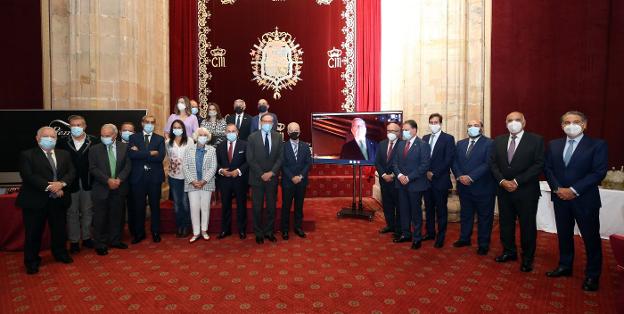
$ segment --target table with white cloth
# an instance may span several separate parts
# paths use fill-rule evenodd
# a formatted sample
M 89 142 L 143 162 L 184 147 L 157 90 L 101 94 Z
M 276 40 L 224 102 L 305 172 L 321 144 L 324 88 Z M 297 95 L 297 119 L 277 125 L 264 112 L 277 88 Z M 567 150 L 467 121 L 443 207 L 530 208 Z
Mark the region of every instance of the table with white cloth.
M 600 210 L 600 234 L 603 239 L 608 239 L 611 234 L 624 234 L 624 191 L 604 189 L 600 188 L 599 192 L 601 199 L 602 207 Z M 539 202 L 536 221 L 538 230 L 554 233 L 557 233 L 554 210 L 554 205 L 551 200 L 551 191 L 546 181 L 540 181 L 541 195 Z M 575 234 L 580 234 L 577 224 L 575 227 Z

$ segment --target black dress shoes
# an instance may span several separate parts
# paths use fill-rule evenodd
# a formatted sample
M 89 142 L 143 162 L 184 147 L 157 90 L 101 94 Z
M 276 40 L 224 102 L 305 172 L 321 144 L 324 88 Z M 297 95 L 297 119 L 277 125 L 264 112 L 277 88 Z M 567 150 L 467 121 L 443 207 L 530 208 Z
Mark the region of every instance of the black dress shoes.
M 33 275 L 38 273 L 39 271 L 39 267 L 37 266 L 26 266 L 26 273 L 29 275 Z
M 186 238 L 190 236 L 192 232 L 191 233 L 191 228 L 189 227 L 184 227 L 182 230 L 182 234 L 181 234 L 183 238 Z
M 489 250 L 487 247 L 479 247 L 477 250 L 477 254 L 483 256 L 488 254 Z
M 546 272 L 546 276 L 549 277 L 555 278 L 560 277 L 568 277 L 572 276 L 572 270 L 570 269 L 559 267 L 557 269 L 550 271 Z
M 161 242 L 161 238 L 159 233 L 153 233 L 152 236 L 153 242 L 156 243 L 157 243 Z
M 96 248 L 95 250 L 97 254 L 97 255 L 104 256 L 108 254 L 108 249 L 106 248 Z
M 264 238 L 260 236 L 256 236 L 256 240 L 255 238 L 257 244 L 263 244 L 264 242 Z
M 246 239 L 247 236 L 245 232 L 240 232 L 239 234 L 239 238 L 242 240 Z
M 289 240 L 289 236 L 287 231 L 283 231 L 285 232 L 282 232 L 282 236 L 283 240 Z
M 436 240 L 434 244 L 434 248 L 442 248 L 444 245 L 444 241 Z
M 92 239 L 87 239 L 82 241 L 82 246 L 88 248 L 92 249 L 94 248 L 94 244 Z
M 533 269 L 532 262 L 524 262 L 521 264 L 520 271 L 523 272 L 531 272 Z
M 227 237 L 231 235 L 231 233 L 229 232 L 221 232 L 217 237 L 217 239 L 222 239 Z
M 75 242 L 77 243 L 70 243 L 70 251 L 69 249 L 70 254 L 74 254 L 80 252 L 80 247 L 79 243 Z
M 597 291 L 599 288 L 599 281 L 596 277 L 596 279 L 592 278 L 586 278 L 582 286 L 582 289 L 585 291 Z
M 144 240 L 145 238 L 145 236 L 137 236 L 132 239 L 131 244 L 137 244 Z
M 388 228 L 387 226 L 379 230 L 379 233 L 382 234 L 388 233 L 393 231 L 393 229 L 389 227 Z
M 272 234 L 269 235 L 265 237 L 271 242 L 277 242 L 277 241 L 276 237 Z
M 412 249 L 416 250 L 421 248 L 422 244 L 421 245 L 421 241 L 416 241 L 418 242 L 413 242 L 411 248 Z
M 109 245 L 114 248 L 121 249 L 127 249 L 128 247 L 128 245 L 122 242 L 119 242 L 117 243 Z
M 177 228 L 176 233 L 176 238 L 181 238 L 182 236 L 182 228 Z
M 496 257 L 495 260 L 495 261 L 499 263 L 503 263 L 509 261 L 513 261 L 517 260 L 517 255 L 515 254 L 505 253 L 501 255 Z
M 399 238 L 393 239 L 393 242 L 396 243 L 400 243 L 407 242 L 411 241 L 411 238 L 404 236 L 400 236 Z
M 422 241 L 435 240 L 435 236 L 429 235 L 425 235 L 422 239 Z
M 453 247 L 459 248 L 460 247 L 470 246 L 471 245 L 470 242 L 462 240 L 459 240 L 453 243 Z
M 56 257 L 55 256 L 55 260 L 62 263 L 67 264 L 73 263 L 73 259 L 67 254 L 63 255 L 60 256 Z
M 296 235 L 302 238 L 306 238 L 306 236 L 305 232 L 301 229 L 295 229 L 294 231 Z

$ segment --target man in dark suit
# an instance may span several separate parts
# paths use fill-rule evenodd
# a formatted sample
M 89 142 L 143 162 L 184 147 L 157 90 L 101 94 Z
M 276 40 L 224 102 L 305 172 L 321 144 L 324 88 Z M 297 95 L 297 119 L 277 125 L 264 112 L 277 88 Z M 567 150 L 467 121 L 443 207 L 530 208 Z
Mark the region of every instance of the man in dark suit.
M 417 137 L 417 123 L 413 120 L 408 120 L 403 123 L 403 141 L 399 142 L 396 147 L 397 151 L 394 157 L 393 164 L 394 174 L 396 178 L 395 186 L 398 190 L 401 227 L 401 236 L 392 241 L 398 243 L 412 241 L 411 249 L 420 249 L 422 238 L 421 232 L 422 226 L 422 212 L 421 203 L 422 193 L 428 189 L 430 184 L 426 177 L 426 173 L 429 168 L 430 160 L 430 150 L 429 145 Z M 411 222 L 414 226 L 413 234 L 410 230 Z
M 261 129 L 261 120 L 262 116 L 267 115 L 271 115 L 273 118 L 273 126 L 272 131 L 277 131 L 277 126 L 278 122 L 277 115 L 268 111 L 270 107 L 268 103 L 265 99 L 259 99 L 257 108 L 259 113 L 251 119 L 250 128 L 251 133 L 255 132 Z
M 386 226 L 379 230 L 380 234 L 392 232 L 396 238 L 400 236 L 399 208 L 398 205 L 398 192 L 395 186 L 395 176 L 393 172 L 393 158 L 396 153 L 397 144 L 400 142 L 401 128 L 398 123 L 392 122 L 386 126 L 387 132 L 387 139 L 380 142 L 378 147 L 379 151 L 376 154 L 375 163 L 375 167 L 378 174 L 382 198 L 382 202 Z
M 231 235 L 232 213 L 232 198 L 235 197 L 237 206 L 237 222 L 240 239 L 246 239 L 247 215 L 247 210 L 246 205 L 247 201 L 248 181 L 248 164 L 246 158 L 247 142 L 238 138 L 239 131 L 234 123 L 226 126 L 226 141 L 219 144 L 216 149 L 218 168 L 218 175 L 217 184 L 221 191 L 222 205 L 222 215 L 221 232 L 217 237 L 219 240 Z
M 94 230 L 95 250 L 98 255 L 108 255 L 108 247 L 127 249 L 127 245 L 121 241 L 121 224 L 123 208 L 123 203 L 128 191 L 128 184 L 127 180 L 130 173 L 131 165 L 128 156 L 128 148 L 126 144 L 117 141 L 118 129 L 114 124 L 106 124 L 101 127 L 101 143 L 92 147 L 89 152 L 89 170 L 93 177 L 92 194 L 94 210 L 93 226 Z
M 252 189 L 252 198 L 254 231 L 256 238 L 256 242 L 259 244 L 263 243 L 265 238 L 272 242 L 276 241 L 274 234 L 274 226 L 276 205 L 278 174 L 282 164 L 284 145 L 280 134 L 272 130 L 274 121 L 272 115 L 262 115 L 262 130 L 253 133 L 249 136 L 246 154 L 247 161 L 250 169 L 249 178 L 249 183 Z M 262 216 L 263 204 L 266 197 L 266 224 L 262 223 L 263 214 Z
M 130 177 L 130 181 L 136 214 L 134 223 L 137 224 L 132 229 L 137 233 L 133 235 L 132 245 L 141 242 L 146 236 L 145 228 L 146 210 L 146 195 L 149 200 L 149 204 L 151 216 L 151 229 L 153 242 L 157 243 L 161 241 L 160 232 L 160 203 L 162 184 L 164 181 L 164 173 L 163 162 L 166 153 L 165 148 L 165 141 L 163 136 L 154 133 L 155 118 L 151 115 L 145 115 L 142 120 L 143 132 L 130 136 L 129 147 L 129 156 L 132 161 L 132 169 Z
M 288 125 L 287 129 L 290 140 L 285 144 L 282 168 L 282 191 L 283 197 L 281 219 L 281 226 L 282 236 L 284 240 L 289 240 L 288 229 L 289 231 L 290 211 L 294 199 L 294 233 L 304 239 L 306 235 L 302 228 L 303 214 L 303 206 L 308 179 L 308 173 L 312 163 L 311 153 L 309 144 L 301 141 L 299 139 L 301 133 L 299 123 L 292 122 Z
M 375 161 L 377 146 L 376 142 L 366 137 L 367 130 L 366 125 L 364 120 L 360 118 L 355 118 L 352 120 L 351 131 L 353 139 L 345 143 L 341 148 L 340 159 L 355 160 L 367 160 L 373 162 Z
M 549 143 L 546 155 L 545 175 L 552 192 L 552 200 L 554 204 L 556 225 L 559 243 L 559 267 L 545 274 L 549 277 L 571 276 L 574 257 L 574 233 L 575 221 L 578 225 L 585 245 L 587 260 L 585 272 L 585 279 L 581 289 L 588 291 L 598 291 L 602 264 L 602 250 L 601 246 L 599 212 L 601 205 L 601 201 L 598 187 L 605 176 L 608 168 L 608 162 L 607 143 L 603 140 L 591 138 L 583 133 L 587 126 L 587 118 L 583 113 L 576 111 L 571 111 L 564 114 L 561 119 L 562 128 L 567 137 L 554 140 Z
M 520 228 L 522 253 L 521 272 L 531 272 L 536 246 L 536 218 L 538 201 L 540 196 L 539 176 L 544 166 L 544 145 L 542 136 L 523 131 L 526 123 L 523 113 L 513 112 L 507 115 L 506 122 L 509 133 L 495 138 L 490 161 L 490 166 L 494 177 L 499 186 L 497 193 L 498 197 L 500 236 L 504 251 L 500 256 L 496 257 L 497 262 L 505 262 L 517 259 L 517 251 L 515 241 L 515 233 L 516 217 L 518 217 Z
M 439 113 L 435 113 L 429 116 L 429 126 L 431 133 L 423 137 L 424 143 L 429 143 L 431 151 L 431 158 L 430 167 L 426 175 L 431 184 L 430 188 L 423 194 L 426 212 L 426 234 L 423 240 L 435 240 L 434 248 L 443 248 L 446 233 L 448 216 L 448 209 L 447 205 L 448 197 L 448 192 L 452 185 L 450 179 L 450 171 L 455 155 L 455 140 L 453 136 L 441 131 L 442 117 Z M 438 228 L 436 235 L 436 219 Z
M 233 124 L 237 127 L 238 131 L 238 138 L 246 142 L 251 131 L 251 126 L 252 116 L 246 113 L 245 114 L 246 105 L 244 101 L 240 99 L 234 100 L 234 114 L 228 114 L 225 119 L 227 124 Z
M 66 150 L 70 154 L 76 173 L 76 180 L 68 187 L 71 194 L 72 203 L 67 211 L 67 234 L 70 245 L 70 253 L 76 253 L 80 251 L 80 241 L 82 238 L 82 246 L 89 248 L 93 248 L 91 229 L 93 214 L 93 209 L 91 193 L 91 183 L 92 179 L 89 170 L 89 165 L 88 156 L 89 148 L 97 143 L 97 139 L 93 136 L 86 133 L 87 124 L 84 117 L 77 115 L 73 115 L 68 118 L 71 130 L 71 135 L 65 139 L 59 142 L 59 148 Z
M 44 231 L 46 219 L 50 227 L 51 235 L 51 250 L 55 259 L 63 263 L 72 263 L 73 259 L 69 255 L 65 246 L 66 238 L 66 211 L 71 202 L 69 187 L 75 179 L 75 171 L 69 153 L 63 150 L 55 149 L 57 137 L 56 131 L 50 127 L 42 127 L 37 131 L 36 140 L 39 146 L 22 152 L 19 159 L 19 171 L 23 183 L 16 201 L 16 206 L 22 209 L 25 232 L 24 255 L 24 262 L 27 274 L 34 274 L 38 272 L 41 261 L 39 254 L 42 236 Z
M 460 237 L 452 246 L 457 247 L 471 246 L 471 240 L 475 213 L 478 218 L 478 226 L 477 241 L 478 245 L 477 254 L 486 256 L 489 251 L 495 204 L 496 184 L 490 170 L 489 161 L 493 140 L 483 135 L 483 123 L 478 120 L 470 120 L 468 124 L 468 138 L 458 141 L 453 167 L 453 172 L 457 182 L 456 186 L 459 196 L 461 209 L 460 214 Z

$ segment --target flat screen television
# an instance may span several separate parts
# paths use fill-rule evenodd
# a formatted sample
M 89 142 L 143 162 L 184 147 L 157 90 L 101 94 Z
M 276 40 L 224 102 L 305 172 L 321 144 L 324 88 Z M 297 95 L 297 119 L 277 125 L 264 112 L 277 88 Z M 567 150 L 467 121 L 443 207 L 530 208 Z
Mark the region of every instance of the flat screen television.
M 384 111 L 386 112 L 322 113 L 312 113 L 311 118 L 312 150 L 314 163 L 329 164 L 351 164 L 370 165 L 374 164 L 378 143 L 386 138 L 386 125 L 390 122 L 402 123 L 403 111 Z

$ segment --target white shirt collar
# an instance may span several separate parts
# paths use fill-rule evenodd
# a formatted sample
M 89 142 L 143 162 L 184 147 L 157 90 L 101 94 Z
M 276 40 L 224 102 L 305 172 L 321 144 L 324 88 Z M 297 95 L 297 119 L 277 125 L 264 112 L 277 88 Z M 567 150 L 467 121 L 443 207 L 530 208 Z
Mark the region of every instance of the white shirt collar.
M 148 133 L 145 131 L 143 131 L 144 137 L 146 135 L 150 137 L 153 135 L 153 131 L 152 133 Z
M 523 130 L 521 131 L 517 134 L 516 135 L 516 140 L 519 141 L 520 141 L 520 140 L 522 137 L 525 131 Z M 510 132 L 509 137 L 510 141 L 513 135 Z
M 568 136 L 566 142 L 569 142 L 570 140 L 574 140 L 576 145 L 577 144 L 580 142 L 584 135 L 584 133 L 581 133 L 580 135 L 573 139 L 569 137 Z

